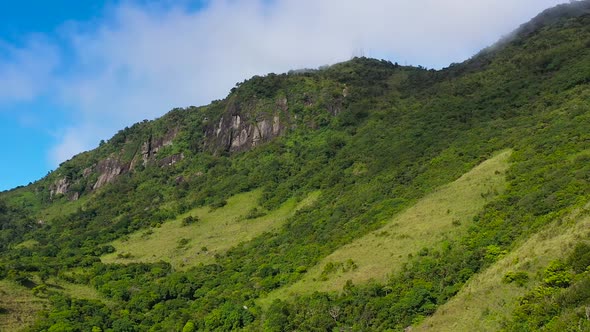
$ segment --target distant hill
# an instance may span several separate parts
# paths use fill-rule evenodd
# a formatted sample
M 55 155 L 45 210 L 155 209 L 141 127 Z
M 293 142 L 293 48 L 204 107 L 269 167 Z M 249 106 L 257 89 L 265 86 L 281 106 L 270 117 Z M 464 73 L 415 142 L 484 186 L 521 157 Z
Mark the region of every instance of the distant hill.
M 587 230 L 590 195 L 590 1 L 577 1 L 549 9 L 469 60 L 438 71 L 362 57 L 327 67 L 256 76 L 237 84 L 226 98 L 201 107 L 176 108 L 154 121 L 144 121 L 122 130 L 92 151 L 81 153 L 33 184 L 0 193 L 0 329 L 39 331 L 359 331 L 462 330 L 549 331 L 590 330 L 590 234 Z

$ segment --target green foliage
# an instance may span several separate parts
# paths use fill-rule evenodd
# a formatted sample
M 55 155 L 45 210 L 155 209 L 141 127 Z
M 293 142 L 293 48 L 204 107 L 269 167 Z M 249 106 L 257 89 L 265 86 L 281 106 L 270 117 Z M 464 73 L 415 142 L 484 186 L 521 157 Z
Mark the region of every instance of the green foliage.
M 192 332 L 196 331 L 195 329 L 195 325 L 192 321 L 188 321 L 184 326 L 182 330 L 182 332 Z
M 546 269 L 543 274 L 543 282 L 545 286 L 550 287 L 555 287 L 564 288 L 569 286 L 572 280 L 573 275 L 567 270 L 567 266 L 563 263 L 558 261 L 554 261 Z
M 590 273 L 580 269 L 579 259 L 585 255 L 587 247 L 586 242 L 580 242 L 567 258 L 566 263 L 559 261 L 553 261 L 544 270 L 541 284 L 521 298 L 513 313 L 513 320 L 507 324 L 507 331 L 519 331 L 525 329 L 529 330 L 568 331 L 574 326 L 579 330 L 585 330 L 590 324 L 588 319 L 590 311 L 588 304 L 590 300 Z
M 357 264 L 351 259 L 349 259 L 345 262 L 340 262 L 332 263 L 334 262 L 329 262 L 325 265 L 323 271 L 322 269 L 321 277 L 323 280 L 327 280 L 329 275 L 332 274 L 339 272 L 343 272 L 354 271 L 358 269 L 358 268 Z
M 22 208 L 10 206 L 0 197 L 0 253 L 8 249 L 12 244 L 16 244 L 22 241 L 27 233 L 40 227 L 40 225 L 34 222 L 31 217 L 28 216 Z M 2 275 L 0 271 L 0 280 Z
M 184 238 L 182 238 L 178 240 L 177 248 L 179 249 L 183 249 L 184 248 L 190 243 L 190 239 Z
M 182 222 L 182 226 L 188 226 L 195 223 L 199 221 L 199 218 L 194 216 L 188 216 L 184 218 L 183 218 Z
M 266 212 L 256 207 L 255 207 L 249 211 L 245 216 L 246 219 L 255 219 L 263 216 L 266 215 Z
M 359 58 L 320 70 L 256 77 L 239 84 L 226 99 L 201 108 L 174 109 L 159 120 L 142 122 L 124 129 L 94 151 L 82 153 L 33 185 L 0 194 L 0 275 L 27 285 L 40 279 L 63 278 L 74 283 L 91 285 L 114 305 L 92 300 L 71 299 L 58 291 L 50 295 L 38 288 L 37 293 L 49 297 L 51 306 L 30 329 L 37 331 L 78 331 L 96 327 L 106 331 L 181 330 L 227 330 L 264 328 L 268 330 L 399 330 L 417 322 L 455 295 L 469 278 L 508 253 L 518 243 L 551 222 L 583 205 L 590 197 L 590 164 L 581 152 L 588 148 L 590 81 L 590 17 L 561 18 L 516 37 L 461 64 L 439 71 L 400 66 L 387 61 Z M 384 283 L 346 284 L 341 293 L 315 293 L 286 302 L 276 301 L 265 311 L 254 302 L 269 292 L 299 280 L 309 268 L 341 246 L 380 227 L 383 222 L 442 185 L 451 182 L 498 150 L 513 148 L 507 191 L 489 203 L 473 222 L 466 234 L 442 246 L 431 242 L 412 255 L 407 264 Z M 303 197 L 319 188 L 323 195 L 312 205 L 298 211 L 281 226 L 216 255 L 213 262 L 175 273 L 169 263 L 135 264 L 103 264 L 98 257 L 113 250 L 106 244 L 142 229 L 151 229 L 200 205 L 222 210 L 231 196 L 261 188 L 260 210 L 242 211 L 246 217 L 273 210 L 292 197 Z M 548 265 L 541 284 L 520 300 L 509 330 L 559 329 L 584 318 L 582 307 L 588 300 L 588 248 L 581 244 L 568 262 Z M 230 154 L 225 146 L 209 147 L 207 135 L 223 115 L 241 112 L 251 119 L 272 114 L 286 98 L 287 108 L 281 116 L 290 122 L 284 135 L 248 151 Z M 127 169 L 137 167 L 96 191 L 97 173 L 84 171 L 111 157 Z M 141 147 L 166 138 L 177 131 L 172 145 L 165 146 L 143 166 Z M 70 202 L 75 196 L 51 196 L 52 184 L 64 178 L 82 201 Z M 325 266 L 325 277 L 357 265 L 352 261 Z M 182 153 L 184 159 L 172 165 L 159 165 L 161 160 Z M 516 273 L 505 278 L 517 283 L 524 282 L 524 276 Z M 177 240 L 179 249 L 190 250 L 186 237 Z M 34 247 L 16 246 L 27 239 L 36 241 Z
M 505 255 L 507 252 L 506 250 L 502 250 L 498 245 L 492 245 L 494 244 L 487 246 L 485 249 L 485 257 L 487 261 L 493 262 Z
M 502 279 L 503 282 L 508 283 L 514 283 L 519 286 L 522 287 L 526 285 L 529 280 L 529 274 L 523 271 L 515 272 L 511 272 L 506 273 Z
M 576 245 L 573 252 L 570 256 L 568 260 L 568 264 L 571 265 L 575 273 L 581 273 L 587 270 L 590 265 L 590 244 L 585 242 L 581 242 Z

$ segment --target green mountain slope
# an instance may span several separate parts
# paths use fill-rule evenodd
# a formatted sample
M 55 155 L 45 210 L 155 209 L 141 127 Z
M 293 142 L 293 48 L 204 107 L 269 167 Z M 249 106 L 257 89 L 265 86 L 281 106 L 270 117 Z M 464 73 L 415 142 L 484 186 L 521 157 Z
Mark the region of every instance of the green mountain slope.
M 498 331 L 510 320 L 511 316 L 520 299 L 527 293 L 538 288 L 542 281 L 543 272 L 551 262 L 561 260 L 565 261 L 568 256 L 572 254 L 576 245 L 585 234 L 590 226 L 590 219 L 587 214 L 589 205 L 566 216 L 549 225 L 507 254 L 485 270 L 473 277 L 455 297 L 438 309 L 435 314 L 424 321 L 416 330 L 456 331 L 461 330 Z M 521 285 L 515 282 L 507 282 L 507 276 L 520 274 L 525 276 Z
M 347 282 L 361 283 L 373 280 L 385 281 L 388 275 L 397 272 L 412 255 L 420 254 L 423 249 L 431 246 L 442 245 L 451 242 L 466 231 L 473 219 L 486 203 L 491 201 L 504 191 L 505 181 L 504 176 L 508 166 L 509 151 L 500 154 L 484 162 L 455 181 L 438 189 L 420 200 L 414 205 L 397 215 L 382 227 L 359 238 L 348 244 L 341 247 L 323 259 L 306 274 L 301 280 L 284 288 L 280 288 L 263 300 L 267 302 L 277 298 L 285 299 L 289 295 L 301 295 L 319 291 L 340 291 Z
M 359 58 L 325 68 L 256 77 L 238 84 L 226 98 L 206 106 L 175 109 L 156 121 L 145 121 L 126 128 L 94 150 L 76 156 L 36 183 L 0 194 L 0 275 L 3 285 L 23 285 L 48 304 L 29 329 L 35 331 L 101 330 L 105 331 L 348 330 L 402 330 L 411 325 L 449 324 L 447 309 L 459 318 L 474 312 L 486 317 L 480 326 L 491 329 L 528 330 L 558 330 L 567 325 L 585 326 L 585 306 L 590 304 L 587 269 L 590 264 L 586 232 L 569 235 L 576 228 L 562 221 L 584 209 L 590 198 L 590 29 L 589 0 L 551 8 L 516 31 L 514 35 L 468 60 L 439 71 L 401 66 L 387 61 Z M 429 224 L 427 217 L 402 225 L 403 216 L 412 210 L 417 215 L 433 215 L 426 201 L 461 182 L 465 173 L 506 148 L 512 151 L 505 174 L 503 165 L 492 175 L 494 183 L 505 182 L 505 189 L 488 194 L 478 186 L 448 195 L 450 215 L 463 200 L 473 200 L 473 205 L 456 215 L 461 230 L 444 239 L 419 235 L 424 227 L 434 231 L 447 214 Z M 376 263 L 376 272 L 359 278 L 345 276 L 322 289 L 305 278 L 323 269 L 334 254 L 358 255 L 358 271 L 372 258 L 352 246 L 384 231 L 408 233 L 403 246 L 419 250 L 388 268 Z M 556 254 L 525 249 L 532 246 L 555 248 L 546 233 L 550 228 L 572 248 Z M 465 294 L 485 294 L 491 288 L 509 289 L 486 305 Z M 0 326 L 5 326 L 17 308 L 0 304 Z M 201 260 L 185 261 L 204 246 L 216 252 Z M 296 294 L 270 302 L 276 292 L 292 288 Z M 22 288 L 6 288 L 6 294 L 22 294 Z M 533 260 L 529 266 L 505 259 Z M 182 226 L 186 215 L 198 216 L 201 220 L 190 219 Z M 384 237 L 382 247 L 396 246 Z M 251 221 L 254 227 L 245 229 L 241 223 Z M 507 302 L 502 310 L 497 307 L 498 300 Z
M 102 262 L 110 263 L 151 262 L 165 261 L 171 263 L 175 269 L 184 269 L 202 263 L 213 263 L 216 256 L 241 243 L 249 240 L 265 232 L 275 231 L 279 227 L 298 210 L 313 203 L 320 192 L 313 193 L 300 202 L 293 198 L 287 201 L 277 209 L 267 213 L 256 205 L 260 195 L 258 191 L 235 195 L 227 200 L 227 205 L 214 210 L 207 208 L 197 208 L 181 216 L 175 220 L 166 222 L 160 226 L 146 231 L 139 231 L 113 243 L 116 252 L 101 257 Z

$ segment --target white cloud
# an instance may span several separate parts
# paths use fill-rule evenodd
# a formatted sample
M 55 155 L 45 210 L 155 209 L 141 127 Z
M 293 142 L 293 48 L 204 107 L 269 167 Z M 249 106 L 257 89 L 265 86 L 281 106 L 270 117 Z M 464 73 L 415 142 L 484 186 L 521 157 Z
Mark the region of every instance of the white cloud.
M 464 60 L 482 48 L 491 44 L 544 9 L 564 1 L 556 0 L 482 0 L 478 1 L 452 0 L 376 0 L 354 1 L 330 0 L 232 0 L 212 0 L 207 7 L 198 11 L 191 11 L 182 6 L 166 5 L 146 7 L 127 3 L 114 8 L 92 25 L 70 26 L 62 32 L 69 55 L 68 70 L 54 79 L 54 93 L 65 107 L 77 111 L 71 115 L 75 126 L 65 130 L 51 154 L 54 161 L 62 161 L 83 150 L 96 146 L 99 140 L 134 122 L 159 116 L 173 107 L 204 104 L 213 99 L 223 98 L 235 83 L 253 75 L 306 67 L 315 67 L 348 59 L 360 48 L 369 56 L 386 57 L 393 61 L 436 68 Z M 11 81 L 22 82 L 2 93 L 6 80 L 0 79 L 0 100 L 10 95 L 28 99 L 38 91 L 34 70 L 19 71 L 17 64 L 0 65 L 0 73 L 7 73 Z M 42 76 L 47 76 L 55 62 L 27 56 L 38 52 L 33 44 L 21 58 L 25 68 L 33 68 L 38 60 Z M 45 77 L 39 82 L 48 82 Z
M 72 157 L 72 155 L 76 154 L 88 149 L 87 142 L 92 142 L 98 138 L 101 134 L 105 134 L 104 131 L 91 124 L 85 123 L 75 127 L 63 128 L 58 136 L 60 143 L 51 148 L 49 152 L 50 164 L 57 166 L 62 162 Z
M 50 82 L 53 72 L 57 67 L 59 63 L 59 58 L 57 49 L 42 38 L 35 36 L 28 39 L 25 44 L 19 47 L 0 42 L 0 103 L 12 102 L 29 101 L 37 97 L 44 88 L 44 86 Z

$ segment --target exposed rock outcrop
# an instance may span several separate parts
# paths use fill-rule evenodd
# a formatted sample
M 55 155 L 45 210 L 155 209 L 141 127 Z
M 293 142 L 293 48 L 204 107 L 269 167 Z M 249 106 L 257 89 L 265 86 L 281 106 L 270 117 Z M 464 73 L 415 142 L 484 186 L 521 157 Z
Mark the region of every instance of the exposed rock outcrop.
M 72 183 L 66 176 L 55 181 L 50 187 L 50 200 L 57 196 L 62 195 L 66 196 L 69 200 L 73 201 L 79 199 L 80 195 L 78 192 L 72 191 L 70 190 Z
M 167 166 L 171 166 L 180 161 L 184 159 L 184 154 L 182 153 L 178 154 L 175 154 L 164 158 L 158 161 L 158 165 L 161 167 Z
M 298 118 L 301 113 L 290 111 L 288 97 L 282 96 L 273 100 L 252 98 L 247 101 L 229 98 L 222 114 L 214 122 L 205 117 L 204 138 L 202 142 L 204 149 L 214 153 L 237 152 L 249 150 L 284 134 L 300 125 L 314 129 L 317 125 L 313 120 Z M 56 181 L 50 189 L 50 197 L 62 194 L 71 199 L 78 199 L 80 195 L 90 190 L 94 191 L 114 181 L 121 175 L 133 171 L 138 167 L 152 165 L 160 167 L 172 166 L 185 158 L 184 152 L 164 148 L 171 146 L 180 133 L 180 123 L 170 129 L 163 135 L 150 135 L 152 127 L 139 134 L 135 130 L 135 136 L 129 140 L 119 141 L 120 150 L 84 169 L 81 173 L 76 173 L 78 178 L 64 177 Z M 296 109 L 307 108 L 325 110 L 328 114 L 336 115 L 342 110 L 342 102 L 350 90 L 344 86 L 341 97 L 332 95 L 333 100 L 326 100 L 315 95 L 305 93 L 292 103 Z M 148 137 L 142 143 L 139 137 Z M 124 140 L 126 134 L 121 134 Z
M 59 179 L 55 182 L 53 184 L 50 188 L 50 197 L 52 198 L 57 195 L 61 195 L 60 194 L 64 195 L 68 193 L 68 189 L 71 185 L 67 178 L 68 177 L 64 177 Z
M 121 174 L 125 171 L 127 171 L 126 167 L 120 163 L 118 159 L 110 158 L 100 161 L 96 166 L 95 170 L 99 175 L 97 182 L 93 185 L 93 190 L 99 189 L 106 184 L 112 182 L 117 176 Z
M 93 170 L 93 168 L 92 167 L 88 167 L 83 170 L 83 178 L 86 178 L 92 174 Z
M 131 171 L 136 167 L 138 163 L 142 163 L 145 167 L 149 163 L 156 160 L 157 153 L 164 147 L 172 145 L 179 132 L 179 128 L 173 128 L 167 132 L 164 136 L 156 138 L 152 136 L 145 142 L 141 146 L 139 153 L 128 163 L 121 162 L 116 156 L 112 156 L 104 160 L 99 161 L 93 171 L 98 173 L 98 179 L 93 186 L 93 190 L 99 189 L 105 185 L 112 182 L 120 175 Z M 169 156 L 157 161 L 157 165 L 162 167 L 172 165 L 185 158 L 183 153 Z
M 287 99 L 283 97 L 277 100 L 274 110 L 264 113 L 259 113 L 255 116 L 251 115 L 252 112 L 244 111 L 239 103 L 235 102 L 231 103 L 222 116 L 219 122 L 206 128 L 205 133 L 205 148 L 215 152 L 235 152 L 248 150 L 270 140 L 287 132 L 290 126 Z
M 147 141 L 142 144 L 141 149 L 141 157 L 144 166 L 148 164 L 149 161 L 153 159 L 159 150 L 164 147 L 172 145 L 175 138 L 177 137 L 179 130 L 178 128 L 174 128 L 166 133 L 163 137 L 157 138 L 150 137 Z

